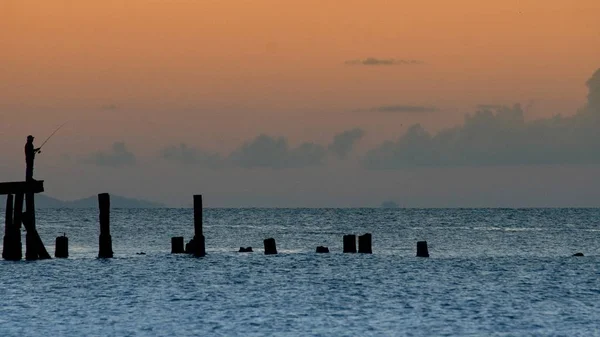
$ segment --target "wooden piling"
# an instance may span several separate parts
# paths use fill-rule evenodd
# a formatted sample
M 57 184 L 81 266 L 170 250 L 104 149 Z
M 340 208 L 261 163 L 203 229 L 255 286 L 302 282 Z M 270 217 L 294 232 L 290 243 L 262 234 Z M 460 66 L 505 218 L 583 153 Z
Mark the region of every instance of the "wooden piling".
M 193 195 L 194 205 L 194 231 L 195 233 L 193 242 L 194 242 L 193 252 L 196 257 L 202 257 L 206 255 L 205 248 L 205 239 L 203 235 L 203 212 L 202 195 Z
M 68 258 L 68 239 L 69 238 L 64 235 L 56 238 L 55 251 L 55 257 L 58 258 Z
M 252 247 L 240 247 L 238 251 L 238 252 L 242 253 L 249 252 L 253 252 L 253 251 Z
M 3 240 L 3 245 L 2 258 L 6 260 L 13 260 L 14 252 L 14 237 L 13 212 L 13 195 L 9 194 L 6 198 L 5 221 L 5 230 Z
M 184 238 L 182 237 L 172 237 L 171 240 L 172 251 L 170 252 L 173 254 L 178 254 L 185 253 L 184 248 Z
M 34 193 L 27 193 L 25 200 L 26 207 L 25 213 L 23 217 L 23 223 L 26 229 L 26 251 L 25 256 L 26 260 L 35 260 L 38 258 L 38 254 L 36 242 L 33 232 L 33 229 L 35 229 L 35 208 Z
M 17 193 L 15 196 L 14 208 L 13 213 L 13 225 L 12 240 L 11 246 L 14 253 L 12 260 L 20 260 L 22 257 L 21 227 L 23 219 L 22 216 L 24 200 L 24 193 Z
M 359 253 L 372 254 L 372 235 L 369 233 L 365 233 L 367 234 L 361 235 L 358 238 L 358 251 Z
M 277 254 L 276 243 L 274 238 L 269 238 L 264 240 L 264 254 L 267 255 L 272 255 Z
M 27 232 L 26 237 L 26 252 L 25 256 L 26 260 L 47 259 L 51 259 L 50 255 L 47 251 L 37 231 L 36 226 L 35 208 L 34 193 L 27 192 L 25 197 L 26 211 L 22 216 L 23 224 Z
M 429 257 L 428 249 L 426 241 L 418 241 L 417 244 L 417 257 Z
M 99 210 L 100 234 L 99 239 L 99 258 L 113 258 L 112 239 L 110 233 L 110 197 L 108 193 L 102 193 L 98 194 Z
M 343 252 L 346 253 L 356 253 L 356 235 L 352 234 L 350 235 L 344 235 L 343 238 Z
M 329 253 L 329 248 L 324 246 L 318 246 L 316 249 L 316 253 Z

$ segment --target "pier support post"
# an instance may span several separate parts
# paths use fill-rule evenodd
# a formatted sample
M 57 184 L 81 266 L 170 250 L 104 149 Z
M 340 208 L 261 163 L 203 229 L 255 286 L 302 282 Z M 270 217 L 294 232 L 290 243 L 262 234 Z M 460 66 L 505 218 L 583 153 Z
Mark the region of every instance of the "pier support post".
M 180 254 L 185 252 L 184 249 L 184 238 L 182 237 L 172 237 L 171 240 L 172 251 L 170 252 L 173 254 Z
M 25 256 L 26 260 L 36 260 L 38 257 L 37 247 L 33 233 L 33 229 L 35 228 L 35 208 L 34 193 L 27 193 L 26 198 L 26 205 L 25 214 L 23 214 L 23 223 L 26 229 L 26 249 Z
M 13 227 L 12 238 L 11 249 L 14 253 L 11 253 L 11 260 L 20 260 L 22 257 L 21 227 L 23 219 L 22 217 L 24 200 L 24 193 L 19 193 L 15 195 L 14 209 L 13 212 Z
M 358 252 L 361 253 L 372 254 L 372 235 L 369 233 L 365 233 L 367 234 L 361 235 L 358 238 Z
M 68 237 L 65 236 L 67 235 L 63 235 L 56 238 L 55 251 L 55 257 L 58 258 L 68 258 Z
M 427 243 L 426 241 L 418 241 L 417 244 L 417 257 L 429 257 L 429 255 Z
M 14 233 L 13 210 L 13 195 L 9 194 L 6 199 L 5 220 L 5 230 L 3 240 L 3 250 L 2 255 L 3 259 L 8 260 L 14 260 Z
M 193 252 L 196 257 L 202 257 L 206 255 L 205 248 L 205 239 L 203 235 L 203 210 L 202 195 L 193 195 L 194 205 L 194 231 L 195 233 L 193 241 Z
M 37 231 L 36 226 L 35 208 L 34 193 L 27 193 L 25 198 L 26 210 L 25 214 L 22 215 L 23 224 L 27 232 L 26 237 L 26 260 L 46 259 L 50 259 L 51 257 L 47 251 Z
M 99 210 L 100 234 L 99 239 L 99 258 L 113 258 L 112 239 L 110 233 L 110 197 L 108 193 L 102 193 L 98 194 Z
M 264 240 L 264 254 L 267 255 L 272 255 L 277 254 L 276 243 L 274 238 L 269 238 Z
M 350 235 L 344 235 L 343 238 L 343 252 L 346 253 L 356 253 L 356 235 L 352 234 Z

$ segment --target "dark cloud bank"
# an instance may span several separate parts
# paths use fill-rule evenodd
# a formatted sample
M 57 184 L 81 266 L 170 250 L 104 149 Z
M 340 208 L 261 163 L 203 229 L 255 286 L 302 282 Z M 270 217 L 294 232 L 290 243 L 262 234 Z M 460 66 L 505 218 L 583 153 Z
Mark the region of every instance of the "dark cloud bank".
M 412 167 L 485 166 L 560 164 L 600 164 L 600 81 L 600 68 L 586 83 L 589 89 L 588 103 L 573 116 L 565 117 L 559 115 L 549 118 L 526 122 L 523 111 L 519 103 L 511 107 L 494 105 L 480 105 L 474 115 L 467 114 L 463 125 L 431 134 L 418 124 L 410 127 L 405 134 L 395 141 L 388 141 L 369 151 L 360 159 L 362 165 L 369 169 L 398 169 Z M 310 142 L 305 142 L 296 147 L 291 147 L 285 137 L 275 137 L 263 134 L 245 143 L 228 155 L 208 152 L 183 144 L 166 147 L 160 153 L 160 157 L 168 161 L 208 168 L 239 167 L 244 168 L 268 168 L 279 169 L 312 167 L 324 165 L 327 158 L 347 159 L 357 143 L 364 135 L 364 130 L 356 128 L 335 135 L 332 142 L 326 146 Z M 84 162 L 100 166 L 121 167 L 136 164 L 136 158 L 123 142 L 116 142 L 109 151 L 100 151 L 84 158 Z M 437 110 L 433 107 L 397 105 L 374 108 L 378 111 L 403 112 L 428 112 Z
M 134 154 L 128 150 L 124 142 L 115 142 L 109 151 L 99 151 L 82 159 L 84 163 L 94 164 L 98 166 L 115 167 L 121 167 L 133 165 L 136 163 L 136 158 Z
M 193 164 L 208 168 L 225 167 L 258 168 L 271 168 L 278 169 L 311 167 L 323 165 L 329 154 L 340 159 L 345 159 L 353 149 L 354 145 L 363 137 L 364 131 L 360 129 L 354 129 L 346 131 L 335 136 L 333 141 L 328 147 L 310 142 L 305 142 L 296 147 L 291 147 L 285 137 L 274 137 L 263 134 L 245 143 L 226 157 L 190 147 L 185 144 L 164 148 L 160 155 L 164 159 L 186 164 Z
M 551 118 L 525 122 L 523 111 L 518 103 L 512 107 L 490 106 L 480 106 L 475 114 L 466 116 L 463 126 L 443 130 L 436 134 L 431 134 L 419 125 L 414 125 L 401 137 L 396 141 L 388 141 L 369 151 L 362 160 L 363 166 L 373 169 L 394 169 L 419 166 L 466 166 L 500 165 L 553 164 L 579 164 L 600 163 L 600 75 L 600 68 L 587 83 L 589 89 L 588 104 L 573 116 L 565 117 L 558 115 Z

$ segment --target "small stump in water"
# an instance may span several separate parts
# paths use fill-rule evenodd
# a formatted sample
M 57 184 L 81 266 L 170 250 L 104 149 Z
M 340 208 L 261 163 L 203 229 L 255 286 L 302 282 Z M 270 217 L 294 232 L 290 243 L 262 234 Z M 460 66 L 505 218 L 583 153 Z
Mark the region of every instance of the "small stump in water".
M 318 246 L 316 249 L 316 253 L 329 253 L 329 248 L 324 246 Z
M 429 257 L 427 242 L 425 241 L 418 241 L 417 244 L 417 257 Z
M 238 251 L 238 252 L 242 253 L 247 252 L 253 252 L 253 251 L 252 247 L 240 247 Z
M 185 253 L 184 246 L 184 238 L 182 237 L 173 237 L 171 238 L 172 252 L 170 253 L 174 254 L 178 254 Z
M 274 238 L 269 238 L 264 240 L 264 251 L 265 255 L 272 255 L 277 254 L 276 243 Z
M 58 258 L 68 258 L 68 237 L 65 236 L 67 235 L 63 235 L 56 238 L 55 251 L 55 257 Z
M 578 257 L 583 257 L 584 255 L 583 253 L 579 252 L 574 254 L 571 256 Z
M 344 235 L 343 238 L 343 252 L 346 253 L 356 253 L 356 235 L 352 234 L 353 235 Z

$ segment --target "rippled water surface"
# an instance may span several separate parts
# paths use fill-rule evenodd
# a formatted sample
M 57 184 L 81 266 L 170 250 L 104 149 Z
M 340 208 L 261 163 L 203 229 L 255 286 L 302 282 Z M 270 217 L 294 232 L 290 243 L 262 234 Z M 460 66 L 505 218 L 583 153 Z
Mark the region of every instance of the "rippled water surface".
M 600 209 L 532 209 L 514 210 L 492 209 L 413 210 L 357 209 L 266 209 L 262 210 L 208 209 L 204 211 L 204 230 L 208 255 L 203 258 L 169 254 L 171 236 L 184 236 L 188 241 L 193 233 L 192 209 L 112 210 L 111 219 L 114 259 L 96 259 L 99 227 L 97 210 L 64 210 L 38 210 L 38 229 L 49 251 L 54 253 L 54 238 L 65 232 L 69 238 L 70 258 L 30 262 L 0 262 L 0 336 L 377 336 L 600 336 Z M 373 234 L 373 255 L 341 254 L 342 234 Z M 269 256 L 262 255 L 262 239 L 275 237 L 279 255 Z M 417 240 L 428 240 L 431 257 L 427 259 L 414 257 Z M 314 254 L 314 248 L 320 245 L 329 246 L 331 254 Z M 235 251 L 241 246 L 254 246 L 255 253 L 240 254 Z M 586 257 L 570 257 L 574 252 L 583 252 Z

